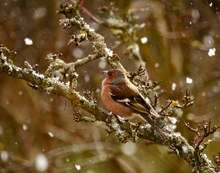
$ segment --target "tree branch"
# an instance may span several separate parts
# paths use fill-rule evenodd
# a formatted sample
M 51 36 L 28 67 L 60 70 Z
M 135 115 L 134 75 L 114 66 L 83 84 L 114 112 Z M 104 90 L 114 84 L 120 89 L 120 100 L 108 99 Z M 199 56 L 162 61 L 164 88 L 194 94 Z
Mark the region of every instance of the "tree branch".
M 21 68 L 13 64 L 12 60 L 11 60 L 6 56 L 5 47 L 1 47 L 0 52 L 0 71 L 12 77 L 24 80 L 32 84 L 37 89 L 43 90 L 49 94 L 52 93 L 66 98 L 71 101 L 73 105 L 87 111 L 94 116 L 96 120 L 104 122 L 110 129 L 114 131 L 119 140 L 125 142 L 129 139 L 136 141 L 139 138 L 150 140 L 156 143 L 165 145 L 171 149 L 172 153 L 179 155 L 190 164 L 193 168 L 202 172 L 210 173 L 214 173 L 215 171 L 211 162 L 206 155 L 199 152 L 195 152 L 194 148 L 188 143 L 186 139 L 177 133 L 170 133 L 168 129 L 166 134 L 165 132 L 167 140 L 163 141 L 157 133 L 156 135 L 150 125 L 141 125 L 138 129 L 136 124 L 127 121 L 123 121 L 119 120 L 101 108 L 98 107 L 98 105 L 89 102 L 86 98 L 82 96 L 75 90 L 70 88 L 69 83 L 65 83 L 59 80 L 59 78 L 53 77 L 49 77 L 45 74 L 41 74 L 35 71 L 30 64 L 26 63 L 25 62 L 26 68 Z

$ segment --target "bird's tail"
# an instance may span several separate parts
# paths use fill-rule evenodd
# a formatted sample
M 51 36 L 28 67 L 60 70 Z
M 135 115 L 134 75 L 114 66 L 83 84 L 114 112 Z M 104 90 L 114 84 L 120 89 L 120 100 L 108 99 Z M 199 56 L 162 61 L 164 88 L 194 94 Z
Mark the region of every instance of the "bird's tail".
M 141 115 L 153 128 L 160 134 L 161 138 L 165 139 L 166 138 L 164 133 L 161 129 L 161 128 L 156 125 L 154 121 L 155 120 L 152 120 L 148 114 L 143 114 Z

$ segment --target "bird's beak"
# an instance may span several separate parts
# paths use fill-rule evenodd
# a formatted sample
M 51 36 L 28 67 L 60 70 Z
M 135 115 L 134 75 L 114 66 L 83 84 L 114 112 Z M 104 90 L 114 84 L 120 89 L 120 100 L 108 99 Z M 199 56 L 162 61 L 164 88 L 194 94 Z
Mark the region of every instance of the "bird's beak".
M 109 71 L 102 71 L 102 74 L 106 77 L 108 72 Z

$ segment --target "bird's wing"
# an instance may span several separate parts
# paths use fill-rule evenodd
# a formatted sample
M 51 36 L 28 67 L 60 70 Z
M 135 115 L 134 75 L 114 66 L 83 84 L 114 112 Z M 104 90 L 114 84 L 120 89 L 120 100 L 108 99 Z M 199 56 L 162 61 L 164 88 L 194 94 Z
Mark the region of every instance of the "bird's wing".
M 113 84 L 109 85 L 109 87 L 111 91 L 112 94 L 118 97 L 123 98 L 127 98 L 137 96 L 139 95 L 139 92 L 136 86 L 135 87 L 132 83 L 128 82 L 119 82 L 121 83 L 117 83 L 117 85 Z
M 144 114 L 148 114 L 148 115 L 152 113 L 151 109 L 154 109 L 139 96 L 135 96 L 125 97 L 121 98 L 123 97 L 114 96 L 116 95 L 111 94 L 111 98 L 116 101 L 126 106 L 127 106 L 132 109 L 134 113 Z
M 112 85 L 109 86 L 111 90 L 111 95 L 112 99 L 125 105 L 125 106 L 129 106 L 135 113 L 143 114 L 147 114 L 153 116 L 151 117 L 156 118 L 160 117 L 153 107 L 148 102 L 140 93 L 136 86 L 129 82 L 120 82 L 122 83 L 117 83 L 117 85 L 112 84 Z
M 154 122 L 152 118 L 158 118 L 159 116 L 152 106 L 150 104 L 145 101 L 145 102 L 142 100 L 141 96 L 139 97 L 122 98 L 116 96 L 111 94 L 111 98 L 116 101 L 126 106 L 127 106 L 132 109 L 134 113 L 138 113 L 139 114 L 155 129 L 161 136 L 161 137 L 165 139 L 165 136 L 163 132 Z M 146 103 L 147 104 L 143 104 L 143 102 Z
M 111 92 L 110 94 L 112 99 L 130 108 L 136 113 L 140 114 L 157 132 L 161 135 L 161 137 L 165 139 L 165 136 L 162 130 L 156 125 L 155 125 L 153 120 L 151 119 L 154 118 L 158 118 L 159 116 L 158 114 L 152 106 L 148 102 L 140 93 L 137 89 L 137 87 L 135 91 L 132 87 L 131 89 L 131 86 L 122 84 L 120 87 L 117 85 L 112 85 L 110 86 Z
M 154 118 L 159 117 L 159 116 L 154 109 L 140 93 L 137 89 L 136 87 L 133 87 L 130 85 L 122 83 L 121 85 L 117 84 L 118 85 L 110 85 L 111 93 L 111 98 L 116 101 L 126 106 L 129 106 L 135 113 L 152 115 Z

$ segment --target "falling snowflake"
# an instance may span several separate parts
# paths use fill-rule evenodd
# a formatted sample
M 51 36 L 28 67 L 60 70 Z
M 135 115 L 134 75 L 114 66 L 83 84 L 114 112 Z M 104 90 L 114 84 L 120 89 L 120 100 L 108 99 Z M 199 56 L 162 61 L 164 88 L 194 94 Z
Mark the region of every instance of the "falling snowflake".
M 25 132 L 28 128 L 26 124 L 23 124 L 22 127 L 22 128 Z
M 45 172 L 47 170 L 48 166 L 48 160 L 46 156 L 44 154 L 40 153 L 36 156 L 35 161 L 35 166 L 37 171 L 41 172 Z
M 147 37 L 143 37 L 142 36 L 141 41 L 142 44 L 146 44 L 148 42 L 148 38 Z
M 208 56 L 211 56 L 209 57 L 215 56 L 216 48 L 210 48 L 208 52 Z
M 81 168 L 81 166 L 77 164 L 75 164 L 75 168 L 78 170 L 82 169 Z
M 186 77 L 186 83 L 188 84 L 192 84 L 193 83 L 193 79 L 188 77 Z
M 26 45 L 33 45 L 33 41 L 29 38 L 25 38 L 24 41 Z
M 173 90 L 171 91 L 175 91 L 175 90 L 177 86 L 177 84 L 176 83 L 172 83 L 171 89 Z
M 50 137 L 54 137 L 54 134 L 52 132 L 48 132 L 48 134 Z

